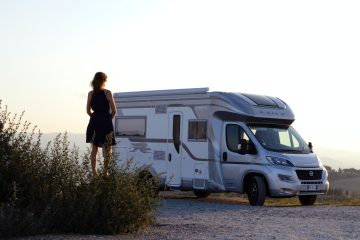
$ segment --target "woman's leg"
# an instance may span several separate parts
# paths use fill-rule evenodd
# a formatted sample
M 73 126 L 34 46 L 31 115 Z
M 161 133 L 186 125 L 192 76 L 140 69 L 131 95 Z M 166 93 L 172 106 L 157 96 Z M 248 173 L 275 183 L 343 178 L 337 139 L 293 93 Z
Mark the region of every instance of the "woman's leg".
M 104 175 L 107 175 L 108 174 L 109 162 L 111 157 L 112 151 L 112 147 L 110 146 L 104 146 L 105 150 L 104 159 Z
M 96 166 L 96 159 L 98 151 L 98 147 L 93 144 L 92 145 L 92 149 L 90 157 L 91 161 L 92 170 L 93 176 L 96 176 L 97 175 Z

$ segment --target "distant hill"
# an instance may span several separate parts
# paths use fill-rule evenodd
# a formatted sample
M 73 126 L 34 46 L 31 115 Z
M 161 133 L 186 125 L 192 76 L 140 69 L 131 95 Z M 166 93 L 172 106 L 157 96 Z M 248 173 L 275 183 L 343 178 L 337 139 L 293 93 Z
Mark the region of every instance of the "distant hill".
M 359 153 L 347 151 L 315 147 L 314 151 L 318 154 L 322 161 L 324 165 L 330 166 L 334 169 L 343 168 L 341 169 L 348 168 L 353 168 L 360 169 L 360 151 Z M 85 153 L 87 148 L 91 146 L 85 142 L 86 139 L 85 134 L 80 134 L 68 133 L 69 140 L 72 146 L 74 144 L 79 147 L 80 153 Z M 45 146 L 48 141 L 52 141 L 58 133 L 44 133 L 42 139 L 42 144 Z
M 338 180 L 333 180 L 335 181 L 330 182 L 330 189 L 340 189 L 346 191 L 346 190 L 350 193 L 360 194 L 360 177 L 355 177 L 357 178 L 350 178 Z
M 86 135 L 84 134 L 67 133 L 69 142 L 70 142 L 70 147 L 71 147 L 75 144 L 79 149 L 79 151 L 81 155 L 86 152 L 87 148 L 90 147 L 90 144 L 87 144 L 86 141 Z M 43 147 L 45 147 L 48 142 L 52 142 L 59 133 L 46 133 L 42 135 L 41 142 Z
M 326 165 L 330 166 L 335 169 L 342 168 L 342 169 L 347 168 L 353 168 L 360 169 L 360 152 L 353 152 L 349 151 L 332 149 L 324 148 L 319 147 L 314 149 L 314 152 L 318 154 L 318 155 L 321 159 L 324 165 Z

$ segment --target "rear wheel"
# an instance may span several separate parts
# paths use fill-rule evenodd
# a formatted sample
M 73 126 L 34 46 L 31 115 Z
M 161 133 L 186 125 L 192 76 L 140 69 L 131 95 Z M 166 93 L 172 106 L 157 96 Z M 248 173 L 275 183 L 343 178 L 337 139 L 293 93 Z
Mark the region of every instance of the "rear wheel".
M 252 176 L 247 185 L 247 192 L 248 198 L 250 205 L 255 206 L 263 206 L 265 201 L 266 193 L 266 186 L 263 177 L 259 176 Z
M 316 203 L 317 195 L 299 195 L 299 200 L 301 204 L 305 206 L 314 205 L 315 201 Z
M 209 196 L 210 194 L 210 192 L 198 190 L 195 190 L 193 191 L 195 195 L 199 198 L 205 198 Z

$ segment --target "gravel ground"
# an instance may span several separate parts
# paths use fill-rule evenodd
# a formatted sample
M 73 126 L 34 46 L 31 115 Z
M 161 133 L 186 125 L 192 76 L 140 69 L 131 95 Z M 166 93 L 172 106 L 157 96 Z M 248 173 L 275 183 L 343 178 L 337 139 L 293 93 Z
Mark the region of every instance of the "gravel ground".
M 41 236 L 31 237 L 25 239 L 74 239 L 78 240 L 83 239 L 104 239 L 108 240 L 117 239 L 122 240 L 145 239 L 192 239 L 196 240 L 207 239 L 302 239 L 360 239 L 360 207 L 315 206 L 305 207 L 298 206 L 296 207 L 252 207 L 248 205 L 238 205 L 206 202 L 193 199 L 163 199 L 161 207 L 157 217 L 157 224 L 150 227 L 135 235 L 101 236 L 77 236 L 71 235 Z

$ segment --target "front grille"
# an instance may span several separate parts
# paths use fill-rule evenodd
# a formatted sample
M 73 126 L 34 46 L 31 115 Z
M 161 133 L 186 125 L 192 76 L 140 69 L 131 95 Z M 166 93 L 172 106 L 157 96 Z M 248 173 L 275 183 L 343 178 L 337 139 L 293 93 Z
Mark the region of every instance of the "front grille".
M 323 171 L 321 170 L 296 170 L 297 175 L 300 180 L 318 180 L 322 179 L 322 175 Z
M 302 181 L 301 184 L 309 185 L 310 184 L 323 184 L 323 182 L 321 181 Z

